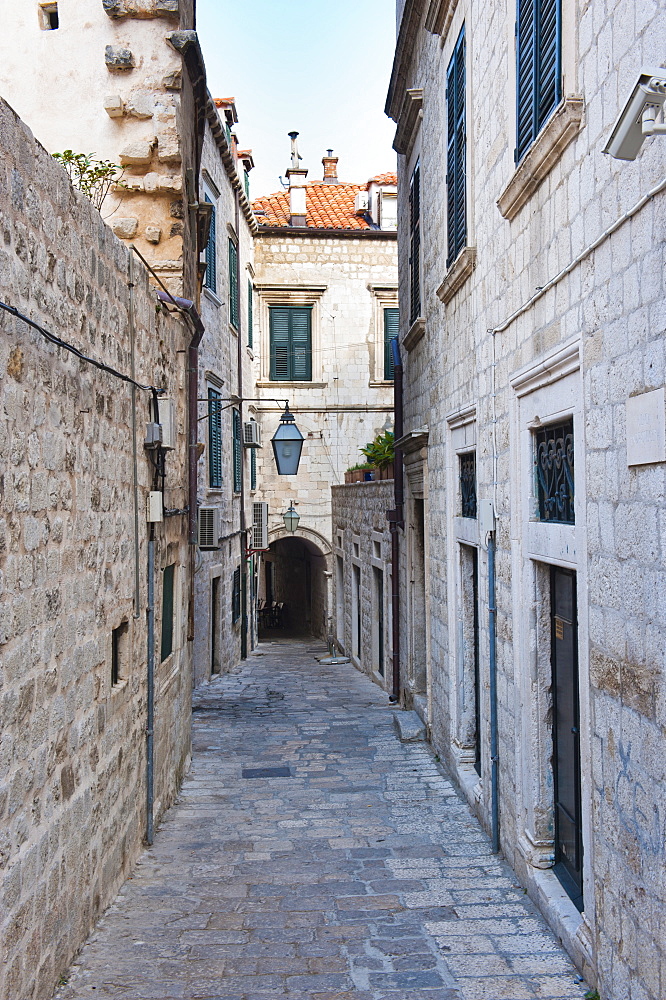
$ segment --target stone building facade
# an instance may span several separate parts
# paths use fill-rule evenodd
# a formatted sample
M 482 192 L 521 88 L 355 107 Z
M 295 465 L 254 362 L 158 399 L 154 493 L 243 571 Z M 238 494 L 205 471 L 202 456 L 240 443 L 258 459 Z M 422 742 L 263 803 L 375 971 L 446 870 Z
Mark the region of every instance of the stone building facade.
M 666 702 L 664 588 L 664 183 L 664 140 L 649 139 L 634 163 L 602 155 L 615 119 L 644 66 L 660 66 L 664 8 L 650 3 L 557 0 L 494 6 L 473 0 L 408 0 L 398 6 L 398 40 L 386 110 L 397 123 L 401 342 L 404 371 L 406 509 L 401 587 L 408 623 L 402 651 L 404 699 L 415 702 L 468 798 L 588 978 L 606 1000 L 657 999 L 666 993 L 664 938 L 666 807 L 664 778 Z
M 174 402 L 174 447 L 166 453 L 163 481 L 143 445 L 147 424 L 154 421 L 153 394 L 75 357 L 4 308 L 0 310 L 0 687 L 0 877 L 1 997 L 47 998 L 99 916 L 130 872 L 148 830 L 148 801 L 154 823 L 173 800 L 190 754 L 191 644 L 187 642 L 190 587 L 183 516 L 166 517 L 150 527 L 146 522 L 148 493 L 164 491 L 166 506 L 181 509 L 187 505 L 186 408 L 182 391 L 190 333 L 181 321 L 158 308 L 148 274 L 7 105 L 0 101 L 0 213 L 3 233 L 0 300 L 87 356 L 162 392 Z M 150 549 L 154 555 L 154 721 L 148 714 Z M 149 793 L 147 729 L 153 729 L 153 790 Z
M 345 470 L 363 459 L 359 449 L 392 424 L 392 382 L 385 361 L 386 312 L 397 309 L 397 268 L 395 222 L 396 174 L 380 175 L 366 184 L 349 184 L 337 178 L 337 160 L 330 150 L 323 160 L 324 180 L 306 183 L 307 170 L 291 165 L 290 190 L 253 201 L 258 227 L 255 243 L 254 373 L 258 415 L 264 442 L 259 461 L 260 499 L 269 503 L 269 552 L 264 555 L 258 588 L 261 599 L 289 603 L 287 625 L 325 637 L 331 628 L 332 535 L 330 486 L 342 483 Z M 278 476 L 269 445 L 287 400 L 305 439 L 299 470 L 296 477 Z M 280 369 L 277 322 L 303 319 L 304 348 L 299 357 L 295 339 L 284 356 L 285 370 Z M 292 503 L 301 519 L 295 534 L 286 530 L 282 516 Z M 296 337 L 296 330 L 289 328 L 288 337 Z
M 332 516 L 334 561 L 333 582 L 333 630 L 338 648 L 360 669 L 370 676 L 387 691 L 392 690 L 392 586 L 391 539 L 385 512 L 393 506 L 394 480 L 384 480 L 341 485 L 332 487 Z

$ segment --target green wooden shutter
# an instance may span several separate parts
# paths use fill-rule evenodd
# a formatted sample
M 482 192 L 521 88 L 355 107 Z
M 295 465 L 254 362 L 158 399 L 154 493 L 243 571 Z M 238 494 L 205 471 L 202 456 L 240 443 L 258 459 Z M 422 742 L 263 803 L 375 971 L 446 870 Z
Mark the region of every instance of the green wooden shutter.
M 419 317 L 421 309 L 420 290 L 420 164 L 417 162 L 411 177 L 409 199 L 410 215 L 410 323 Z
M 399 310 L 396 308 L 384 308 L 384 380 L 394 380 L 394 366 L 391 347 L 391 340 L 398 337 L 399 329 Z
M 517 0 L 516 43 L 517 73 L 517 137 L 514 157 L 517 163 L 521 160 L 550 116 L 561 100 L 561 0 Z
M 271 307 L 270 312 L 270 380 L 285 381 L 291 378 L 290 367 L 289 309 L 281 307 Z
M 252 281 L 248 279 L 248 323 L 247 344 L 251 349 L 253 346 L 253 288 Z
M 241 568 L 238 567 L 234 570 L 232 582 L 232 622 L 235 622 L 239 620 L 241 612 Z
M 465 92 L 465 30 L 463 26 L 447 70 L 447 268 L 451 265 L 466 244 L 467 236 L 466 223 L 466 155 Z
M 222 446 L 221 423 L 221 395 L 216 389 L 208 388 L 208 395 L 209 454 L 209 487 L 214 489 L 222 487 Z
M 242 451 L 241 428 L 241 420 L 239 411 L 233 408 L 233 464 L 234 486 L 234 492 L 240 492 L 242 483 Z
M 256 449 L 251 447 L 250 452 L 250 486 L 251 490 L 256 490 L 257 486 L 257 462 Z
M 236 244 L 233 239 L 229 238 L 229 316 L 231 324 L 237 329 L 239 328 L 239 293 L 237 268 L 238 258 L 238 252 Z
M 310 381 L 312 376 L 311 322 L 311 308 L 293 308 L 289 310 L 290 314 L 291 379 L 298 381 Z
M 216 280 L 216 210 L 213 206 L 208 241 L 205 252 L 206 268 L 204 279 L 204 285 L 215 293 L 217 287 Z M 214 204 L 206 193 L 205 196 L 205 201 L 210 204 Z
M 160 659 L 162 663 L 173 651 L 174 596 L 175 564 L 171 564 L 163 569 L 162 580 L 162 609 L 161 632 L 161 648 Z

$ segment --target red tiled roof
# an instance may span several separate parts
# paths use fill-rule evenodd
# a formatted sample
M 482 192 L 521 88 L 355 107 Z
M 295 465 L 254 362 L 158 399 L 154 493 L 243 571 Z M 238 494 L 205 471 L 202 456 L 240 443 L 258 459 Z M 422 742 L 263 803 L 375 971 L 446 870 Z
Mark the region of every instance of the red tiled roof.
M 383 173 L 370 179 L 369 184 L 374 183 L 379 185 L 392 186 L 397 186 L 397 173 L 393 172 Z
M 355 211 L 355 198 L 358 192 L 368 190 L 368 184 L 359 185 L 341 182 L 334 184 L 327 184 L 320 182 L 313 182 L 306 185 L 307 208 L 306 225 L 310 228 L 344 230 L 367 230 L 375 228 L 363 215 L 357 215 Z M 282 227 L 287 227 L 290 223 L 289 190 L 284 190 L 253 200 L 253 209 L 259 213 L 258 222 L 263 225 Z M 374 183 L 393 184 L 397 183 L 397 174 L 382 174 L 380 180 L 374 179 Z

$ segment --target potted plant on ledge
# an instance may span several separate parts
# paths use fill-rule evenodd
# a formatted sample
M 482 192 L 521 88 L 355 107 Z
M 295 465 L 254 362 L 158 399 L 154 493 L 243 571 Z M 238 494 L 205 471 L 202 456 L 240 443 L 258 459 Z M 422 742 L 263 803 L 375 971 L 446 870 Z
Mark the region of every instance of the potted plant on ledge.
M 393 479 L 394 475 L 394 431 L 386 431 L 385 433 L 377 435 L 374 440 L 361 449 L 370 466 L 378 470 L 379 475 L 374 478 L 383 479 Z

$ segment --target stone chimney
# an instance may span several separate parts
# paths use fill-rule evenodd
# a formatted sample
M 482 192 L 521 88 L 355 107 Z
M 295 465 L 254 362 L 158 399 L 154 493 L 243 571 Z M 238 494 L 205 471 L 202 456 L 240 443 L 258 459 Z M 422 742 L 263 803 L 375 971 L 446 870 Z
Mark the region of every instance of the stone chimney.
M 306 227 L 307 221 L 306 186 L 307 169 L 300 166 L 301 157 L 298 151 L 297 142 L 298 132 L 290 132 L 289 136 L 291 140 L 291 165 L 286 173 L 289 183 L 290 205 L 290 225 L 294 227 Z
M 326 156 L 322 160 L 324 169 L 323 178 L 323 182 L 327 184 L 339 184 L 337 173 L 338 158 L 333 156 L 333 150 L 329 149 Z

